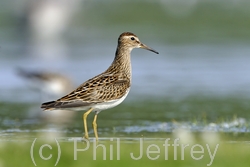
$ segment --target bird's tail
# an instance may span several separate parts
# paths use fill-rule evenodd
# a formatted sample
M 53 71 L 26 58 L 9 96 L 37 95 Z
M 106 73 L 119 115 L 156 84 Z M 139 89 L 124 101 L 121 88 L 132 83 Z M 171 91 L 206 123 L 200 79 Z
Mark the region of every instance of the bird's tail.
M 49 101 L 51 102 L 46 102 L 41 105 L 41 108 L 45 110 L 48 110 L 56 108 L 56 101 Z

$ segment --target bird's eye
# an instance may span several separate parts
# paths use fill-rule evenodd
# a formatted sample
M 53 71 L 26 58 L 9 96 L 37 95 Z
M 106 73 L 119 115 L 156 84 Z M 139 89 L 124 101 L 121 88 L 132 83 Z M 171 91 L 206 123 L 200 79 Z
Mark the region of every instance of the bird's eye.
M 133 37 L 131 37 L 131 40 L 135 40 L 135 38 Z

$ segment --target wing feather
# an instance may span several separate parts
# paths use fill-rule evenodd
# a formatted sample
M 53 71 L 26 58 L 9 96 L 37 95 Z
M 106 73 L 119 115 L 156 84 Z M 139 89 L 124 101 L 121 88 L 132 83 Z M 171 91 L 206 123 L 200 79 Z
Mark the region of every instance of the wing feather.
M 85 106 L 90 106 L 99 103 L 113 100 L 118 99 L 122 97 L 126 94 L 127 90 L 130 86 L 130 80 L 127 76 L 119 74 L 101 74 L 85 82 L 78 87 L 78 88 L 67 95 L 55 101 L 44 103 L 42 104 L 42 108 L 48 109 L 51 108 L 69 108 Z

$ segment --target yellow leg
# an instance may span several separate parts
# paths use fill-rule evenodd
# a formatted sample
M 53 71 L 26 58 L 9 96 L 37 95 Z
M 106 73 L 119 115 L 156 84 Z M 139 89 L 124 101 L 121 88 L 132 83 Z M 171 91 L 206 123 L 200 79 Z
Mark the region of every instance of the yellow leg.
M 89 139 L 87 125 L 87 120 L 86 120 L 88 115 L 90 114 L 93 109 L 94 108 L 90 108 L 88 111 L 83 114 L 83 120 L 85 133 L 84 138 Z
M 98 141 L 98 137 L 97 128 L 97 122 L 96 124 L 97 116 L 97 112 L 94 117 L 93 124 L 92 123 L 94 131 L 94 132 L 96 139 L 96 141 Z

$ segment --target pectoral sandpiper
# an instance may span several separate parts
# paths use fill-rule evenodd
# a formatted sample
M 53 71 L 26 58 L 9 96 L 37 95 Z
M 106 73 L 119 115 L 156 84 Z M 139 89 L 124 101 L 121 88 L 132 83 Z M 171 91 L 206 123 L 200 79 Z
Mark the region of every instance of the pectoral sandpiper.
M 130 54 L 133 48 L 143 48 L 158 54 L 158 52 L 150 48 L 144 44 L 140 42 L 139 38 L 135 34 L 128 32 L 124 32 L 119 36 L 118 41 L 118 45 L 116 51 L 115 57 L 111 65 L 107 70 L 91 79 L 88 80 L 81 85 L 75 90 L 69 94 L 55 101 L 47 102 L 42 104 L 41 108 L 47 110 L 62 109 L 77 110 L 75 111 L 88 110 L 83 115 L 83 120 L 85 133 L 84 137 L 87 139 L 89 138 L 88 134 L 87 123 L 86 119 L 89 114 L 93 111 L 95 112 L 93 123 L 93 127 L 96 140 L 98 140 L 97 125 L 96 121 L 98 113 L 103 110 L 109 109 L 118 105 L 125 99 L 129 92 L 131 85 L 131 67 Z

